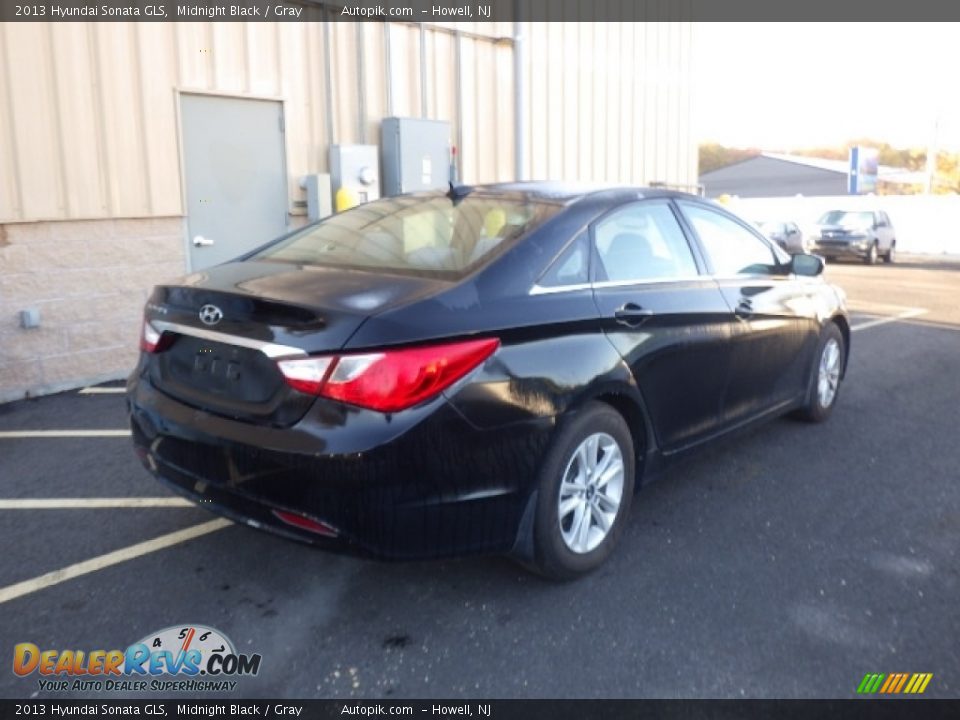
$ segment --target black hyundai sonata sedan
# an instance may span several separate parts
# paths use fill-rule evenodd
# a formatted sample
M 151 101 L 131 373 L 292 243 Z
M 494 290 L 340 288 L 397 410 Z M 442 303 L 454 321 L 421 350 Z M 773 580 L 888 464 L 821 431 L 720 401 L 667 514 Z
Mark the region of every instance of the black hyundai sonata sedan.
M 387 558 L 426 558 L 471 553 L 508 553 L 550 577 L 568 578 L 592 570 L 608 556 L 625 526 L 635 488 L 680 453 L 754 421 L 792 412 L 817 422 L 829 417 L 846 367 L 850 336 L 843 292 L 820 278 L 824 262 L 814 255 L 788 256 L 743 221 L 708 200 L 659 189 L 576 190 L 548 184 L 513 184 L 462 188 L 378 200 L 320 221 L 269 243 L 247 256 L 155 289 L 145 309 L 140 360 L 127 385 L 134 445 L 145 466 L 163 482 L 211 510 L 260 528 L 325 547 Z

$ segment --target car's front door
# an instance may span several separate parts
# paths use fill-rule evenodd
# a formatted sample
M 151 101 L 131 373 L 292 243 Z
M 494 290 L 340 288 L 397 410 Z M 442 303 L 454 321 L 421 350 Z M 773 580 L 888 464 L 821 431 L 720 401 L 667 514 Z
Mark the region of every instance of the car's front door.
M 666 451 L 692 443 L 716 430 L 721 420 L 721 401 L 729 367 L 729 337 L 732 315 L 715 283 L 704 275 L 669 201 L 651 199 L 620 207 L 596 222 L 592 229 L 595 253 L 593 265 L 594 294 L 607 336 L 630 365 L 650 415 L 660 447 Z
M 736 318 L 732 328 L 731 372 L 724 400 L 723 420 L 725 425 L 731 425 L 796 399 L 806 386 L 810 361 L 817 339 L 816 305 L 808 287 L 810 280 L 796 278 L 785 271 L 786 256 L 779 254 L 767 241 L 730 215 L 701 203 L 682 201 L 678 204 L 698 239 L 718 285 Z

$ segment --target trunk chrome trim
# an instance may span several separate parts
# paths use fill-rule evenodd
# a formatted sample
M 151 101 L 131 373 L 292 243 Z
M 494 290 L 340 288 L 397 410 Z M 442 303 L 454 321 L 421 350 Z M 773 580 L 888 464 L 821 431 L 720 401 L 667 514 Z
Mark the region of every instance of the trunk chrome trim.
M 148 321 L 161 333 L 167 331 L 198 338 L 258 350 L 271 359 L 300 356 L 304 357 L 308 355 L 304 350 L 292 346 L 282 345 L 245 337 L 233 335 L 167 321 L 152 319 Z

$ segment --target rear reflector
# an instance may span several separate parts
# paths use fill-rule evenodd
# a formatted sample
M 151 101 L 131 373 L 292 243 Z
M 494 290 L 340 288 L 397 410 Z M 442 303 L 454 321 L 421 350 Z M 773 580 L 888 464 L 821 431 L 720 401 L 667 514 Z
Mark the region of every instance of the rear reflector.
M 287 524 L 295 527 L 327 537 L 337 537 L 338 533 L 336 529 L 322 522 L 294 513 L 275 509 L 272 511 L 275 516 Z
M 477 367 L 497 350 L 499 339 L 487 339 L 352 355 L 317 357 L 278 361 L 278 366 L 291 387 L 304 392 L 383 412 L 395 412 L 411 407 L 436 395 Z

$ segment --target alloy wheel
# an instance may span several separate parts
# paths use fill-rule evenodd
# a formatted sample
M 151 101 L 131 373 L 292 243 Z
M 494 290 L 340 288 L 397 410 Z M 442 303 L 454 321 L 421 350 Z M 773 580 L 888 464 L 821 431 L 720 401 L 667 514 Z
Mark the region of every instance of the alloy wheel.
M 817 390 L 819 404 L 824 408 L 830 407 L 836 395 L 839 382 L 841 362 L 839 345 L 835 338 L 830 338 L 824 347 L 820 359 Z
M 586 438 L 574 451 L 566 466 L 561 482 L 558 500 L 558 516 L 562 538 L 567 548 L 575 553 L 582 554 L 592 551 L 607 537 L 614 523 L 622 501 L 624 485 L 624 461 L 621 449 L 613 437 L 605 433 L 594 433 Z

